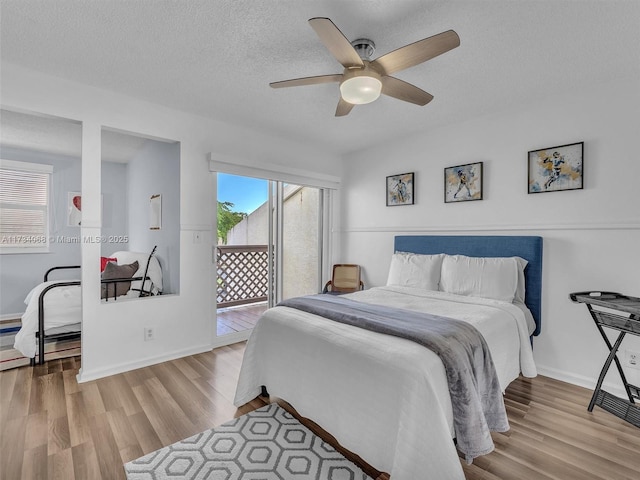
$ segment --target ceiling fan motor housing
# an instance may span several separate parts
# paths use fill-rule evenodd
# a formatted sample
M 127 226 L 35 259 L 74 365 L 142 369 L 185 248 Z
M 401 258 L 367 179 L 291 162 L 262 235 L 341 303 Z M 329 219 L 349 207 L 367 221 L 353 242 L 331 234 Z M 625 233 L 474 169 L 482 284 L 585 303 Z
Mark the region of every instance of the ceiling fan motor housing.
M 375 51 L 375 45 L 373 41 L 368 39 L 358 39 L 351 42 L 351 44 L 363 61 L 364 60 L 370 60 L 372 55 Z

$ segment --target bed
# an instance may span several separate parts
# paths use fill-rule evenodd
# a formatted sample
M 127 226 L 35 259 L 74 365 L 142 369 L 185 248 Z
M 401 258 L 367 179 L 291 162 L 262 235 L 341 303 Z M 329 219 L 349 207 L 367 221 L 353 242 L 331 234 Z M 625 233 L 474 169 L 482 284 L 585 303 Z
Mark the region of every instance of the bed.
M 75 338 L 80 335 L 82 314 L 81 303 L 81 281 L 76 279 L 66 280 L 49 280 L 49 275 L 65 271 L 79 272 L 80 266 L 62 266 L 49 269 L 44 276 L 44 281 L 32 289 L 25 298 L 26 309 L 21 318 L 21 327 L 15 338 L 14 347 L 26 357 L 31 359 L 31 364 L 35 365 L 36 355 L 40 364 L 44 364 L 44 346 L 47 339 L 56 339 Z M 158 260 L 153 254 L 124 251 L 118 251 L 107 257 L 102 257 L 102 297 L 105 302 L 150 295 L 159 295 L 162 291 L 162 271 Z M 105 273 L 113 272 L 110 276 Z
M 413 341 L 328 320 L 315 314 L 284 306 L 275 306 L 262 316 L 247 343 L 234 402 L 239 407 L 257 397 L 265 386 L 270 395 L 286 400 L 303 416 L 311 419 L 336 438 L 339 443 L 377 469 L 389 473 L 394 480 L 412 480 L 425 477 L 437 479 L 465 479 L 454 441 L 456 434 L 452 403 L 443 362 L 438 355 Z M 420 312 L 424 311 L 470 323 L 481 333 L 490 351 L 501 390 L 521 374 L 528 377 L 537 375 L 532 353 L 532 337 L 541 332 L 542 238 L 526 236 L 396 236 L 387 285 L 342 296 L 347 300 Z M 518 276 L 514 279 L 514 299 L 481 298 L 464 291 L 469 285 L 469 278 L 456 279 L 454 275 L 464 271 L 449 266 L 457 261 L 482 262 L 495 258 L 505 259 L 503 264 L 513 264 L 512 257 L 518 257 Z M 439 275 L 437 288 L 417 282 L 403 282 L 403 278 L 394 278 L 395 258 L 432 259 L 440 255 L 443 259 L 439 274 L 434 269 L 426 277 Z M 497 287 L 491 283 L 479 286 L 490 291 Z M 454 293 L 441 290 L 441 282 L 450 290 L 459 291 Z M 417 271 L 414 263 L 409 270 Z

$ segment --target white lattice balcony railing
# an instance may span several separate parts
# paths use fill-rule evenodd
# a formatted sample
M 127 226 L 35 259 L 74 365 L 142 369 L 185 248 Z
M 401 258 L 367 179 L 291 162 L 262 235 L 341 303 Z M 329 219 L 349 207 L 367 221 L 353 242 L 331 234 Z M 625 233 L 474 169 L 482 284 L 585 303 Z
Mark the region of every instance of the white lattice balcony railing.
M 267 245 L 244 245 L 240 246 L 217 246 L 217 308 L 253 303 L 266 300 L 268 289 L 268 254 Z

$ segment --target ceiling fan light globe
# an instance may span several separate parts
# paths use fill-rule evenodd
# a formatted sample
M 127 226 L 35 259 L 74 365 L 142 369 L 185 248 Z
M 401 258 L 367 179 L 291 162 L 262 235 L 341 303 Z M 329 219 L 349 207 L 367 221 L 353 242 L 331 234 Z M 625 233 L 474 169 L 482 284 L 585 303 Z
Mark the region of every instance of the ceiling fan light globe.
M 346 79 L 340 85 L 341 95 L 344 101 L 353 104 L 358 105 L 370 103 L 376 100 L 380 95 L 382 87 L 382 84 L 380 80 L 371 76 L 362 75 Z

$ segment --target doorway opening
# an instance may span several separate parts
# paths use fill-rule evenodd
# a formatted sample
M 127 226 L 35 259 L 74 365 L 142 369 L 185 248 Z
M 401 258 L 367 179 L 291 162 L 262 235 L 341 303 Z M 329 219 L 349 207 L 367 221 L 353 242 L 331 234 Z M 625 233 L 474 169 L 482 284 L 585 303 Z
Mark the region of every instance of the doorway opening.
M 281 300 L 296 296 L 318 293 L 321 289 L 323 194 L 323 189 L 270 180 L 217 173 L 218 239 L 216 249 L 216 262 L 217 336 L 230 336 L 245 339 L 264 311 Z

